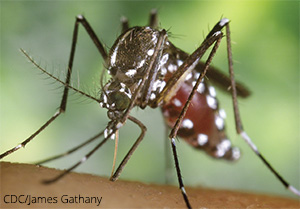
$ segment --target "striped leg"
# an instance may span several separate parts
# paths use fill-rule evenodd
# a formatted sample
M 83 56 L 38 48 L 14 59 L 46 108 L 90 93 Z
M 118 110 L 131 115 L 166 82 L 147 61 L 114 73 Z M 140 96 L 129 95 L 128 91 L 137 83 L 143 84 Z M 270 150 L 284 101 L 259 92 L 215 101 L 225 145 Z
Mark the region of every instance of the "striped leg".
M 85 18 L 80 14 L 76 19 L 73 34 L 71 49 L 68 66 L 66 79 L 64 83 L 47 72 L 38 65 L 34 61 L 25 51 L 21 49 L 21 50 L 25 55 L 36 67 L 44 72 L 48 75 L 64 85 L 64 90 L 59 109 L 51 118 L 47 121 L 35 132 L 21 143 L 15 147 L 7 151 L 0 155 L 0 159 L 1 159 L 23 147 L 38 135 L 42 131 L 56 119 L 61 113 L 65 112 L 67 103 L 68 93 L 70 88 L 92 99 L 97 101 L 97 99 L 85 93 L 75 89 L 70 86 L 70 82 L 73 64 L 76 47 L 76 45 L 78 34 L 78 30 L 79 24 L 82 24 L 93 41 L 105 61 L 107 57 L 107 53 L 102 44 L 99 40 L 95 33 Z
M 230 31 L 229 24 L 227 24 L 226 27 L 227 47 L 229 70 L 231 81 L 232 97 L 234 112 L 236 126 L 236 130 L 239 135 L 243 138 L 250 147 L 263 162 L 271 171 L 283 185 L 293 193 L 299 196 L 300 196 L 300 191 L 298 190 L 287 182 L 271 165 L 263 156 L 259 151 L 256 146 L 246 132 L 244 131 L 242 123 L 238 106 L 237 96 L 237 92 L 235 83 L 233 67 L 231 44 Z

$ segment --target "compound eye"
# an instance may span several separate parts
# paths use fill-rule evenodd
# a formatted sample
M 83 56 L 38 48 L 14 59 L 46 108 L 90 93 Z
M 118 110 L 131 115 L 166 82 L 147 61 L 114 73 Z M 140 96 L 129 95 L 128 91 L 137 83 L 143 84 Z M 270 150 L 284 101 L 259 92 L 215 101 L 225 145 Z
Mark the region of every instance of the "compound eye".
M 119 111 L 123 111 L 123 110 L 127 109 L 130 104 L 130 100 L 131 101 L 129 97 L 124 92 L 120 92 L 116 91 L 117 92 L 113 92 L 108 96 L 110 97 L 110 101 L 113 101 L 113 104 L 115 104 L 115 107 L 114 108 Z
M 110 67 L 108 72 L 109 72 L 110 75 L 115 76 L 117 72 L 117 67 Z

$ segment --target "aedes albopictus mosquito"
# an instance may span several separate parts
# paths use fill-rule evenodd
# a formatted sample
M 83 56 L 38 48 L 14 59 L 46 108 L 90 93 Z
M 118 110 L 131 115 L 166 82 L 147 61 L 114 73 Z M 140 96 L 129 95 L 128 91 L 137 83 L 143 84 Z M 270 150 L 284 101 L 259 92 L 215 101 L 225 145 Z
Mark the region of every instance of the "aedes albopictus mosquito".
M 239 149 L 231 146 L 231 142 L 227 137 L 225 131 L 225 113 L 219 106 L 214 88 L 205 80 L 206 75 L 211 80 L 218 83 L 224 89 L 231 89 L 237 133 L 243 138 L 257 155 L 274 174 L 284 186 L 300 197 L 300 192 L 284 180 L 272 167 L 260 153 L 247 134 L 243 129 L 238 107 L 237 96 L 247 97 L 250 93 L 242 84 L 235 82 L 232 61 L 229 24 L 229 20 L 224 18 L 219 21 L 208 34 L 200 46 L 190 55 L 175 47 L 168 39 L 167 31 L 158 27 L 157 13 L 154 9 L 150 15 L 149 26 L 130 28 L 127 19 L 122 19 L 122 33 L 117 39 L 108 53 L 86 19 L 82 15 L 77 16 L 74 29 L 70 56 L 65 82 L 49 73 L 37 64 L 25 51 L 20 49 L 30 61 L 40 70 L 64 86 L 64 90 L 59 110 L 34 133 L 20 144 L 0 155 L 0 159 L 23 147 L 57 118 L 66 108 L 69 88 L 95 101 L 108 110 L 107 114 L 110 121 L 105 129 L 93 137 L 63 154 L 45 160 L 40 163 L 56 159 L 71 153 L 102 136 L 105 138 L 77 163 L 53 179 L 44 181 L 47 183 L 54 182 L 68 173 L 85 161 L 109 139 L 115 139 L 116 147 L 119 136 L 118 131 L 128 119 L 140 127 L 141 133 L 136 141 L 109 180 L 116 181 L 126 164 L 146 133 L 146 128 L 141 121 L 130 115 L 132 108 L 136 106 L 143 109 L 148 106 L 152 108 L 161 107 L 166 123 L 171 129 L 169 137 L 173 154 L 180 189 L 187 207 L 192 208 L 183 184 L 176 148 L 176 136 L 180 137 L 195 148 L 203 150 L 209 155 L 215 158 L 230 160 L 237 160 L 240 156 Z M 101 84 L 101 97 L 97 98 L 71 86 L 70 83 L 79 25 L 84 27 L 105 61 L 105 67 L 112 78 L 105 84 Z M 229 77 L 209 65 L 210 64 L 224 36 L 223 27 L 226 31 Z M 200 62 L 201 57 L 208 51 L 209 55 L 205 63 Z

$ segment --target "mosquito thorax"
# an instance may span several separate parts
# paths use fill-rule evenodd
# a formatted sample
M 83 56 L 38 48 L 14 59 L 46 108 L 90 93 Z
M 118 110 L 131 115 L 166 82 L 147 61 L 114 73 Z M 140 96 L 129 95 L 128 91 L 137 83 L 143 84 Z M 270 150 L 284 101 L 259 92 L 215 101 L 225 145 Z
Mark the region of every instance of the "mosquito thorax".
M 156 47 L 160 33 L 160 31 L 147 26 L 148 27 L 134 27 L 129 29 L 119 36 L 111 48 L 108 56 L 107 65 L 108 72 L 111 76 L 111 78 L 105 85 L 102 90 L 100 106 L 108 109 L 109 111 L 108 115 L 112 119 L 116 119 L 117 115 L 126 109 L 130 103 L 131 97 L 132 97 L 131 93 L 134 92 L 137 87 L 145 76 L 145 74 L 148 68 Z
M 144 76 L 148 66 L 151 58 L 154 53 L 155 47 L 157 43 L 159 35 L 159 31 L 148 27 L 134 27 L 129 29 L 122 34 L 118 38 L 110 50 L 109 55 L 108 66 L 108 73 L 116 80 L 125 84 L 130 88 L 134 88 L 133 86 Z
M 130 104 L 132 93 L 139 84 L 144 76 L 155 49 L 159 34 L 159 31 L 148 27 L 133 27 L 121 34 L 115 42 L 110 50 L 107 62 L 108 73 L 111 75 L 111 79 L 105 84 L 102 90 L 100 106 L 108 109 L 108 117 L 111 119 L 117 119 L 125 109 L 127 109 Z

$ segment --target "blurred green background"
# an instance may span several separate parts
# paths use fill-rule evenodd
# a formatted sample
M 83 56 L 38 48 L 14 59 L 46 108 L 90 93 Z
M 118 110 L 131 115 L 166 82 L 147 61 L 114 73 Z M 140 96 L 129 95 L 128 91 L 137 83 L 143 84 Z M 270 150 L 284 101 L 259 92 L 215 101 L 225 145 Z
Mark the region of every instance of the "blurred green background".
M 19 143 L 41 126 L 56 110 L 60 102 L 62 89 L 44 76 L 20 53 L 19 48 L 25 49 L 44 67 L 50 72 L 62 77 L 67 66 L 75 17 L 79 14 L 84 14 L 104 44 L 110 48 L 120 32 L 120 17 L 125 16 L 129 18 L 131 25 L 145 25 L 148 21 L 149 12 L 153 7 L 158 9 L 160 26 L 171 31 L 172 35 L 170 39 L 175 45 L 188 52 L 193 52 L 208 32 L 222 16 L 231 19 L 231 26 L 236 77 L 250 88 L 253 93 L 252 97 L 239 101 L 241 113 L 245 128 L 260 150 L 276 169 L 295 187 L 300 188 L 299 101 L 299 3 L 291 1 L 197 1 L 116 1 L 1 1 L 1 123 L 0 127 L 1 141 L 1 153 Z M 235 132 L 231 100 L 227 94 L 218 93 L 221 105 L 227 112 L 227 130 L 233 144 L 241 148 L 243 155 L 239 162 L 233 163 L 211 159 L 202 152 L 195 150 L 182 141 L 178 143 L 179 160 L 186 185 L 243 190 L 264 193 L 278 194 L 292 197 L 254 154 L 246 144 Z M 63 152 L 97 133 L 104 128 L 107 122 L 106 111 L 100 108 L 96 103 L 75 95 L 70 97 L 66 113 L 23 149 L 5 159 L 6 161 L 25 162 L 33 162 Z M 147 182 L 164 183 L 165 156 L 164 151 L 164 127 L 160 109 L 133 110 L 133 114 L 146 124 L 148 131 L 146 137 L 132 157 L 120 178 Z M 81 26 L 79 35 L 78 46 L 75 59 L 73 80 L 75 85 L 80 81 L 80 89 L 92 92 L 98 91 L 99 75 L 103 67 L 103 60 Z M 110 141 L 75 171 L 110 176 L 114 147 L 114 142 Z M 119 163 L 141 131 L 129 121 L 121 130 L 118 157 Z M 48 164 L 47 166 L 63 169 L 72 165 L 93 147 L 92 145 L 68 157 Z M 227 68 L 225 40 L 212 63 L 226 72 Z

